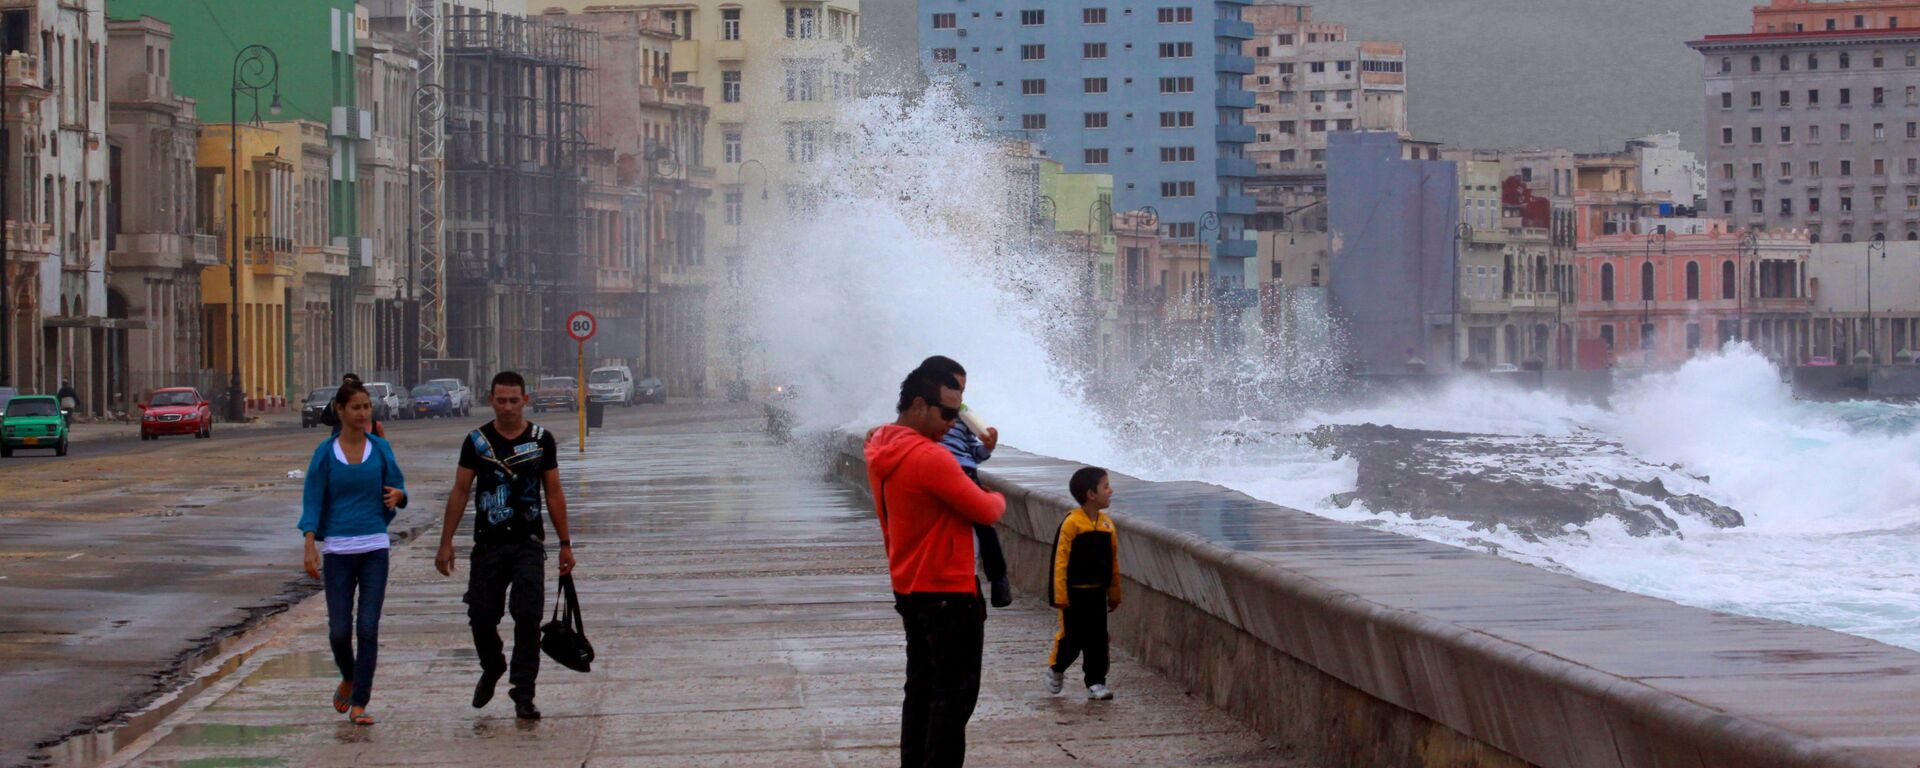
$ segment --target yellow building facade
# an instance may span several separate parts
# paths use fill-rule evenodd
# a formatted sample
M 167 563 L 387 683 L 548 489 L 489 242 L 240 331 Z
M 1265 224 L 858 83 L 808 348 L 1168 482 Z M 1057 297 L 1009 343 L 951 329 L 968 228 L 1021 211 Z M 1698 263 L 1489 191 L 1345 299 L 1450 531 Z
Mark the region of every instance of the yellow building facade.
M 223 373 L 233 370 L 232 269 L 239 268 L 239 368 L 243 393 L 251 411 L 285 406 L 289 363 L 287 296 L 295 274 L 295 163 L 282 155 L 283 136 L 273 129 L 242 125 L 238 132 L 238 174 L 234 166 L 234 147 L 228 125 L 208 125 L 201 134 L 197 155 L 198 217 L 202 230 L 218 236 L 220 264 L 201 271 L 207 362 Z M 240 259 L 234 259 L 236 234 Z

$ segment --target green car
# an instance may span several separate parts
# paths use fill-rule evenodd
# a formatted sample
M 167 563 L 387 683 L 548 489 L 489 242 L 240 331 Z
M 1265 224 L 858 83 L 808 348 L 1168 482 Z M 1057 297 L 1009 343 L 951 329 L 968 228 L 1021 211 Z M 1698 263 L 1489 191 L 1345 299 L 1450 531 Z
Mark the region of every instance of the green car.
M 16 396 L 7 402 L 4 413 L 0 415 L 0 457 L 11 457 L 15 450 L 23 448 L 52 448 L 58 456 L 66 456 L 68 452 L 69 434 L 64 415 L 55 397 L 43 395 Z

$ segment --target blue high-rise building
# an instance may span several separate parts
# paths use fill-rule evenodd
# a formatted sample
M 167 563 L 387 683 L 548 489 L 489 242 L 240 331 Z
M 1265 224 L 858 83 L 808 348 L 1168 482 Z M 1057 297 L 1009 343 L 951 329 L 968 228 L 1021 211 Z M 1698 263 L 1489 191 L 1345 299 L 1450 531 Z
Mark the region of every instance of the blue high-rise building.
M 1245 288 L 1246 262 L 1257 254 L 1255 241 L 1243 238 L 1244 224 L 1256 205 L 1242 185 L 1256 170 L 1243 151 L 1256 137 L 1242 115 L 1254 106 L 1254 95 L 1242 88 L 1242 77 L 1253 72 L 1253 60 L 1243 55 L 1241 43 L 1253 37 L 1253 27 L 1240 16 L 1251 0 L 1164 0 L 1154 3 L 1096 0 L 1070 4 L 1040 0 L 921 0 L 918 23 L 922 64 L 934 77 L 950 76 L 997 129 L 1037 142 L 1069 172 L 1109 173 L 1114 177 L 1114 208 L 1120 212 L 1151 206 L 1159 213 L 1162 236 L 1208 242 L 1215 287 Z

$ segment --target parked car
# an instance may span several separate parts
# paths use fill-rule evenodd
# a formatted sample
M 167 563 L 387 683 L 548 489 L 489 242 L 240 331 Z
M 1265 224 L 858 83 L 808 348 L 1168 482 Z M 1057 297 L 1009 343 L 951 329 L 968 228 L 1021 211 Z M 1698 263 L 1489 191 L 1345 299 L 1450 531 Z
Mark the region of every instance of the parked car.
M 1825 356 L 1811 356 L 1804 365 L 1810 367 L 1831 367 L 1837 364 L 1831 357 Z
M 196 438 L 211 438 L 213 421 L 211 404 L 192 387 L 155 389 L 147 403 L 140 405 L 142 412 L 140 434 L 141 440 L 156 440 L 163 435 L 192 435 Z
M 569 411 L 577 411 L 579 407 L 577 381 L 571 377 L 550 377 L 541 377 L 536 386 L 532 404 L 536 413 L 551 409 L 565 409 Z
M 374 410 L 374 420 L 379 421 L 391 421 L 401 412 L 401 400 L 398 393 L 390 383 L 384 382 L 369 382 L 364 385 L 371 398 Z
M 391 412 L 396 420 L 408 420 L 414 418 L 414 405 L 410 390 L 394 384 L 391 388 L 394 401 L 394 408 Z
M 1520 370 L 1519 366 L 1509 363 L 1495 364 L 1489 369 L 1489 373 L 1514 373 Z
M 302 402 L 301 423 L 303 429 L 323 425 L 322 415 L 338 391 L 338 387 L 329 386 L 312 389 Z
M 449 399 L 452 413 L 463 417 L 469 415 L 473 404 L 473 393 L 461 380 L 453 378 L 430 379 L 426 384 L 439 386 L 445 391 Z
M 591 371 L 588 376 L 588 398 L 590 402 L 615 403 L 631 408 L 634 396 L 634 381 L 631 371 L 627 366 L 616 365 L 599 367 Z
M 63 410 L 53 395 L 18 395 L 10 399 L 4 411 L 0 413 L 0 457 L 11 457 L 14 451 L 20 449 L 53 449 L 57 456 L 67 456 L 69 443 L 69 431 Z
M 424 384 L 415 387 L 411 392 L 412 402 L 412 411 L 415 418 L 448 417 L 455 415 L 450 395 L 447 390 L 436 384 Z
M 649 377 L 641 380 L 637 383 L 634 397 L 638 402 L 646 403 L 665 404 L 667 397 L 666 385 L 663 380 L 656 377 Z

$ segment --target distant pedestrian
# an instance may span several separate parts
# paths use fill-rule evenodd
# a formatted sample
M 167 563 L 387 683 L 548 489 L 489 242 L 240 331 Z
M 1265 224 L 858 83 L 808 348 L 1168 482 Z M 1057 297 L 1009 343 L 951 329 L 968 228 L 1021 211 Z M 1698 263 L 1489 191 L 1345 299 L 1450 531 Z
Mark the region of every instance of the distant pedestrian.
M 1083 467 L 1070 478 L 1069 491 L 1080 507 L 1068 512 L 1056 535 L 1050 603 L 1059 611 L 1059 623 L 1045 680 L 1049 694 L 1059 694 L 1064 686 L 1064 674 L 1079 655 L 1084 654 L 1083 673 L 1090 700 L 1107 700 L 1113 697 L 1105 682 L 1110 660 L 1107 615 L 1121 604 L 1116 528 L 1105 512 L 1113 496 L 1106 470 L 1096 467 Z
M 390 541 L 387 529 L 398 509 L 408 504 L 403 474 L 388 442 L 367 432 L 372 420 L 371 396 L 361 385 L 351 382 L 342 385 L 331 401 L 341 414 L 341 432 L 321 442 L 311 458 L 305 478 L 302 514 L 298 526 L 305 536 L 305 570 L 309 576 L 323 579 L 329 624 L 329 642 L 341 678 L 333 698 L 333 707 L 359 726 L 375 723 L 367 713 L 377 660 L 379 623 L 388 579 Z
M 341 430 L 341 422 L 333 401 L 329 401 L 322 411 L 320 418 L 321 423 L 331 427 L 335 436 L 339 435 Z M 364 387 L 363 383 L 356 373 L 347 373 L 342 376 L 342 386 L 349 384 Z M 370 433 L 385 439 L 384 431 L 380 422 L 376 418 L 372 423 Z
M 482 709 L 491 699 L 500 677 L 507 675 L 517 718 L 533 720 L 542 717 L 533 700 L 540 659 L 540 626 L 544 604 L 545 548 L 544 505 L 558 539 L 560 576 L 570 574 L 575 565 L 558 465 L 556 442 L 552 434 L 522 417 L 528 399 L 524 379 L 517 372 L 505 371 L 492 378 L 488 395 L 496 418 L 474 430 L 464 439 L 453 491 L 448 500 L 435 564 L 441 574 L 451 576 L 454 569 L 454 537 L 473 488 L 475 516 L 468 588 L 464 597 L 481 672 L 471 705 Z M 512 660 L 508 662 L 497 627 L 506 612 L 514 621 Z
M 990 459 L 999 439 L 998 428 L 987 428 L 984 434 L 976 434 L 967 422 L 966 407 L 963 403 L 961 416 L 941 438 L 941 443 L 955 458 L 964 473 L 979 485 L 978 465 Z M 974 530 L 981 566 L 990 586 L 990 601 L 993 607 L 1005 607 L 1011 604 L 1012 598 L 1005 557 L 996 529 L 991 525 L 975 525 Z M 967 385 L 967 373 L 959 363 L 947 357 L 935 355 L 921 362 L 921 368 L 948 374 L 956 382 L 963 396 Z
M 978 700 L 985 612 L 973 559 L 974 525 L 991 525 L 1001 518 L 1007 503 L 1002 495 L 983 490 L 966 476 L 953 456 L 938 443 L 958 417 L 962 400 L 958 383 L 949 375 L 922 368 L 910 373 L 901 384 L 895 422 L 872 431 L 863 450 L 888 559 L 897 612 L 902 616 L 906 637 L 907 672 L 901 726 L 901 765 L 906 768 L 963 766 L 966 725 Z
M 63 411 L 66 422 L 70 425 L 74 414 L 79 412 L 78 393 L 69 379 L 62 379 L 56 395 L 60 407 Z

